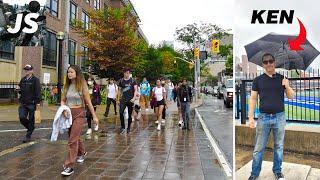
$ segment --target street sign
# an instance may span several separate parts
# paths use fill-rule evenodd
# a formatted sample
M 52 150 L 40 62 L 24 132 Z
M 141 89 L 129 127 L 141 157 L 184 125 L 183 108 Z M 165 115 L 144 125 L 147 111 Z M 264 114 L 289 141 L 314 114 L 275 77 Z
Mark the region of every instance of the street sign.
M 44 73 L 43 82 L 45 84 L 49 84 L 50 80 L 50 73 Z
M 199 59 L 200 54 L 199 49 L 200 48 L 195 48 L 194 51 L 194 57 L 195 59 Z
M 216 39 L 212 40 L 212 52 L 215 53 L 219 53 L 220 51 L 219 47 L 220 45 L 220 40 L 214 40 Z

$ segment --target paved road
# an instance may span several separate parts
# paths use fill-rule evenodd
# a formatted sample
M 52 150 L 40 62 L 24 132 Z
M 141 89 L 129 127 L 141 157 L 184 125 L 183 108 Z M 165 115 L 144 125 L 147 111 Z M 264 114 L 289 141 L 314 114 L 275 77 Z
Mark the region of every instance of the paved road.
M 169 107 L 167 119 L 165 127 L 160 132 L 156 130 L 154 114 L 149 113 L 142 116 L 142 120 L 134 122 L 132 134 L 126 135 L 119 135 L 112 127 L 109 123 L 115 121 L 101 121 L 101 128 L 107 131 L 107 133 L 95 133 L 90 138 L 83 136 L 85 145 L 88 155 L 84 163 L 76 165 L 75 172 L 70 179 L 178 179 L 202 180 L 225 179 L 224 174 L 217 161 L 211 153 L 207 145 L 205 134 L 200 128 L 194 128 L 190 131 L 184 131 L 179 128 L 176 113 L 176 106 L 172 103 Z M 35 144 L 7 154 L 0 157 L 0 177 L 7 179 L 62 179 L 60 174 L 63 162 L 67 153 L 66 136 L 59 136 L 58 142 L 49 142 L 48 140 L 51 130 L 38 130 L 34 135 Z M 24 132 L 4 132 L 0 135 L 4 144 L 11 141 L 15 144 L 20 144 L 19 136 L 24 134 Z M 18 122 L 5 124 L 2 121 L 0 130 L 7 129 L 14 129 L 19 127 Z M 46 127 L 50 127 L 50 123 L 43 123 L 42 126 Z M 119 126 L 119 118 L 115 117 L 114 118 Z
M 224 107 L 224 105 L 223 100 L 220 100 L 215 97 L 209 96 L 205 96 L 204 103 L 201 107 L 198 108 L 198 110 L 206 124 L 212 135 L 215 139 L 224 153 L 231 167 L 233 167 L 233 109 L 231 108 L 228 109 Z

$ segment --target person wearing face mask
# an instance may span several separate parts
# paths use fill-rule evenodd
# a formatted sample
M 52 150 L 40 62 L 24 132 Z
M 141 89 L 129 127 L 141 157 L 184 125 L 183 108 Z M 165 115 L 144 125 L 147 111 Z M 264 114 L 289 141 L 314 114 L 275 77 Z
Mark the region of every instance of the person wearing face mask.
M 91 102 L 94 108 L 94 111 L 96 111 L 97 105 L 100 105 L 101 103 L 100 87 L 93 78 L 89 78 L 87 83 L 88 83 L 90 98 L 91 96 Z M 88 127 L 86 134 L 89 135 L 92 133 L 91 123 L 93 119 L 93 117 L 87 106 L 86 115 Z M 98 131 L 98 126 L 97 124 L 94 128 L 95 131 Z

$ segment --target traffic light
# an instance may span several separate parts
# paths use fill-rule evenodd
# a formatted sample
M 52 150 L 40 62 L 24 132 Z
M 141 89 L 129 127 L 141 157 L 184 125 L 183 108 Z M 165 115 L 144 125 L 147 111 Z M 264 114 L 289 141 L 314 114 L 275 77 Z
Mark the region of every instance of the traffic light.
M 212 52 L 215 53 L 219 53 L 220 52 L 219 48 L 220 42 L 220 40 L 212 40 Z
M 199 59 L 200 54 L 199 49 L 200 48 L 195 48 L 194 51 L 194 57 L 195 59 Z

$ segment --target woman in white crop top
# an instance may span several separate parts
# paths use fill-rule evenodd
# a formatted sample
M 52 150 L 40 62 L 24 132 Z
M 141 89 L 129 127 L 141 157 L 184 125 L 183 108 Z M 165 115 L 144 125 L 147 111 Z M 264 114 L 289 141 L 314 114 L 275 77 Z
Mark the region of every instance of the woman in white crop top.
M 64 91 L 63 95 L 61 99 L 61 105 L 67 105 L 71 109 L 72 119 L 72 125 L 69 131 L 69 143 L 68 141 L 69 150 L 67 158 L 64 163 L 64 168 L 61 174 L 67 176 L 71 175 L 74 171 L 73 170 L 76 162 L 83 162 L 85 157 L 87 153 L 84 148 L 84 146 L 80 139 L 81 133 L 84 127 L 85 121 L 85 113 L 84 108 L 86 104 L 93 117 L 94 122 L 98 125 L 98 119 L 94 110 L 90 97 L 88 89 L 87 84 L 81 71 L 80 67 L 75 65 L 71 65 L 67 71 L 67 76 L 66 81 L 64 87 Z M 66 113 L 65 116 L 69 116 Z
M 156 87 L 153 88 L 152 93 L 152 97 L 155 97 L 157 102 L 156 103 L 155 109 L 157 118 L 156 124 L 158 122 L 157 130 L 161 130 L 161 126 L 162 112 L 164 109 L 167 103 L 166 102 L 166 91 L 164 87 L 163 88 L 160 80 L 157 80 L 156 83 Z

